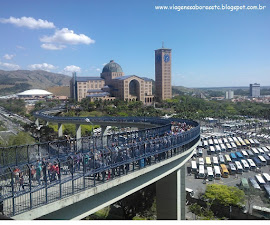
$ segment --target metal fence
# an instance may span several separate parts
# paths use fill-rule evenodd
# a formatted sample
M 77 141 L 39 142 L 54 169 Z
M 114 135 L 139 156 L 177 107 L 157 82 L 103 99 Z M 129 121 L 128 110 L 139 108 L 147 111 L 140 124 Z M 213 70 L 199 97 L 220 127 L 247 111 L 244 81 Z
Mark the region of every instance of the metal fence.
M 92 136 L 79 139 L 74 139 L 67 141 L 60 141 L 23 146 L 15 146 L 10 148 L 2 149 L 2 158 L 3 162 L 0 174 L 0 181 L 1 193 L 0 200 L 4 205 L 3 209 L 5 215 L 12 216 L 71 195 L 98 185 L 104 182 L 108 182 L 117 176 L 121 176 L 169 158 L 184 151 L 194 145 L 199 140 L 200 130 L 198 123 L 192 121 L 191 125 L 194 126 L 191 130 L 173 135 L 168 134 L 168 124 L 161 127 L 104 136 Z M 11 164 L 12 159 L 16 161 Z M 188 123 L 191 121 L 184 121 Z

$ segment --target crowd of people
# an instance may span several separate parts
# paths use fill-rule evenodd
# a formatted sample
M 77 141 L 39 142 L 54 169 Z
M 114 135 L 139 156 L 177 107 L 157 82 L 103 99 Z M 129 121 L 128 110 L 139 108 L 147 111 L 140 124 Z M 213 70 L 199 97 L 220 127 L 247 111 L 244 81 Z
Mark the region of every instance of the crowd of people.
M 191 130 L 192 126 L 185 123 L 172 122 L 171 130 L 160 136 L 143 137 L 134 136 L 123 143 L 113 140 L 108 141 L 108 146 L 101 148 L 96 148 L 84 153 L 77 152 L 61 161 L 43 158 L 42 160 L 38 160 L 27 169 L 21 170 L 17 167 L 13 170 L 14 182 L 14 187 L 19 191 L 24 190 L 25 185 L 29 186 L 29 184 L 36 186 L 43 184 L 49 184 L 55 181 L 60 180 L 62 176 L 68 177 L 77 173 L 83 173 L 87 176 L 92 176 L 98 180 L 112 179 L 113 177 L 128 173 L 132 169 L 137 167 L 141 168 L 169 157 L 169 152 L 171 146 L 183 141 L 181 133 Z

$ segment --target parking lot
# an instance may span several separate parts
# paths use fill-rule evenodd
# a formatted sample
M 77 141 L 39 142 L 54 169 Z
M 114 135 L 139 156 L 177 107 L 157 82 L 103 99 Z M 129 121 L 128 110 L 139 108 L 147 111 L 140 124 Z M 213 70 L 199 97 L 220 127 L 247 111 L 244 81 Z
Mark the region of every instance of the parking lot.
M 206 178 L 207 179 L 198 179 L 195 173 L 191 173 L 191 161 L 196 161 L 199 165 L 199 158 L 203 158 L 205 162 L 205 157 L 210 157 L 212 161 L 214 156 L 218 156 L 220 154 L 224 155 L 228 155 L 232 152 L 236 153 L 236 151 L 240 152 L 243 150 L 247 150 L 252 148 L 247 146 L 246 147 L 242 147 L 235 149 L 230 152 L 225 151 L 225 152 L 221 151 L 220 153 L 215 152 L 214 154 L 209 152 L 209 145 L 207 149 L 203 148 L 202 156 L 195 155 L 189 161 L 186 165 L 187 176 L 186 177 L 186 187 L 191 189 L 194 191 L 195 197 L 198 197 L 200 193 L 204 192 L 207 184 L 220 184 L 232 186 L 237 186 L 241 183 L 241 178 L 245 178 L 247 179 L 251 177 L 254 178 L 256 177 L 254 176 L 262 173 L 266 173 L 270 174 L 270 165 L 263 166 L 255 171 L 249 170 L 242 173 L 237 173 L 233 175 L 230 174 L 228 178 L 212 179 L 214 180 L 210 181 Z M 259 195 L 254 201 L 253 205 L 269 207 L 266 200 L 267 198 L 267 194 L 262 186 L 260 191 L 262 198 Z M 269 144 L 264 145 L 261 142 L 259 147 L 269 146 Z M 207 176 L 206 168 L 205 166 L 205 173 Z M 229 163 L 226 163 L 227 168 Z M 202 139 L 204 140 L 204 136 Z M 219 139 L 219 137 L 216 138 Z M 264 153 L 267 154 L 269 153 Z

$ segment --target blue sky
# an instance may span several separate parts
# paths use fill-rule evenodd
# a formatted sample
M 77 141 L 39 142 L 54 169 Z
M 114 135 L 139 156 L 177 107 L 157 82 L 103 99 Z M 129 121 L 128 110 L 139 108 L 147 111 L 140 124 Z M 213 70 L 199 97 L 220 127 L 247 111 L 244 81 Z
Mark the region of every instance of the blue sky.
M 72 70 L 79 70 L 78 74 L 82 76 L 99 76 L 104 64 L 113 59 L 121 65 L 126 75 L 134 74 L 151 78 L 155 78 L 154 57 L 154 50 L 160 48 L 163 40 L 166 48 L 172 48 L 172 84 L 189 87 L 238 86 L 246 86 L 250 83 L 258 82 L 263 86 L 270 85 L 270 4 L 265 0 L 173 0 L 92 0 L 40 1 L 34 0 L 20 1 L 10 0 L 1 2 L 0 13 L 0 69 L 8 70 L 17 69 L 44 69 L 54 72 L 70 74 Z M 263 10 L 219 11 L 195 11 L 155 10 L 155 6 L 173 4 L 178 6 L 185 5 L 240 5 L 262 5 L 267 7 Z

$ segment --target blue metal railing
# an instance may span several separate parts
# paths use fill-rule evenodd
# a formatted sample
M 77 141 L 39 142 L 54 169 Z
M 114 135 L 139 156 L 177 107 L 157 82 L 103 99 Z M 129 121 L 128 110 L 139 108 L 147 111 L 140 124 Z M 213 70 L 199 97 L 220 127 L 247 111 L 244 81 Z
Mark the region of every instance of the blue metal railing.
M 138 121 L 151 122 L 157 124 L 161 121 L 161 126 L 153 128 L 104 136 L 93 136 L 63 141 L 50 142 L 24 146 L 15 146 L 8 148 L 1 148 L 1 157 L 0 185 L 2 188 L 0 200 L 4 202 L 4 213 L 9 216 L 17 215 L 26 211 L 57 200 L 98 185 L 103 182 L 107 182 L 118 176 L 140 169 L 166 159 L 182 152 L 194 145 L 199 140 L 200 132 L 200 128 L 198 123 L 193 121 L 174 119 L 169 120 L 150 118 L 125 118 L 125 122 Z M 174 135 L 169 133 L 172 121 L 183 122 L 193 127 L 191 130 Z M 37 158 L 44 159 L 46 164 L 42 169 L 39 174 L 35 173 L 35 178 L 31 172 L 31 165 L 37 166 Z M 14 166 L 20 168 L 21 175 L 14 172 Z M 105 117 L 109 121 L 117 121 L 118 118 Z M 47 169 L 58 165 L 59 171 Z M 21 183 L 21 176 L 24 178 Z M 123 117 L 118 121 L 123 121 Z M 57 121 L 57 117 L 53 119 Z

